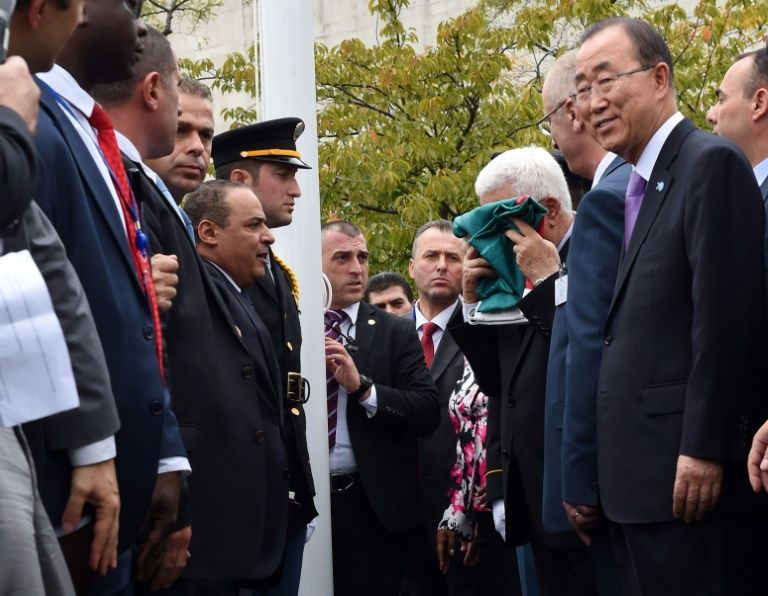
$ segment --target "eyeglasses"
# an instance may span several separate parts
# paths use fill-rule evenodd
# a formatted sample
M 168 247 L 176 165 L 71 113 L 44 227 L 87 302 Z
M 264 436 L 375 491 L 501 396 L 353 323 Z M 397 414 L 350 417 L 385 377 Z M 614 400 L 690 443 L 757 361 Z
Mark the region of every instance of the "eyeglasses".
M 616 82 L 621 78 L 652 69 L 656 65 L 642 66 L 638 68 L 611 76 L 604 76 L 598 79 L 591 85 L 586 85 L 577 89 L 575 93 L 576 101 L 580 103 L 586 103 L 590 98 L 593 90 L 597 90 L 601 96 L 610 92 Z
M 576 94 L 570 94 L 556 105 L 553 109 L 548 112 L 541 118 L 534 123 L 545 136 L 551 136 L 551 119 L 558 110 L 559 110 L 567 103 L 568 99 L 574 99 Z

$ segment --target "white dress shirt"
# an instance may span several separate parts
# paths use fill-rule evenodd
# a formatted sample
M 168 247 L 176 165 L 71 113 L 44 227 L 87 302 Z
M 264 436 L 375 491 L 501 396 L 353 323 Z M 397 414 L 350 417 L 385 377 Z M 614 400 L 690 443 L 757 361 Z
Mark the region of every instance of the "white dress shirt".
M 329 451 L 329 469 L 331 473 L 353 473 L 357 472 L 357 466 L 347 424 L 346 414 L 348 398 L 348 393 L 340 384 L 338 395 L 336 421 L 336 439 L 335 446 Z M 349 340 L 354 341 L 356 324 L 359 308 L 359 302 L 342 309 L 349 316 L 344 318 L 341 324 L 342 339 L 345 345 L 349 345 Z M 376 384 L 371 387 L 370 395 L 366 400 L 358 402 L 370 419 L 377 413 L 377 401 Z
M 616 154 L 612 152 L 607 152 L 603 157 L 599 163 L 595 171 L 590 189 L 594 189 L 600 181 L 609 166 L 613 161 L 616 157 Z
M 459 301 L 458 299 L 453 304 L 439 313 L 431 319 L 431 322 L 436 324 L 439 328 L 432 334 L 432 339 L 434 347 L 434 354 L 436 354 L 438 349 L 439 344 L 451 317 Z M 420 309 L 420 300 L 417 300 L 413 308 L 413 314 L 419 339 L 421 341 L 423 334 L 423 324 L 430 321 L 423 315 Z
M 654 167 L 663 146 L 672 131 L 685 117 L 679 112 L 676 112 L 665 121 L 653 135 L 644 149 L 635 167 L 635 171 L 648 183 L 650 183 L 650 178 Z
M 758 186 L 762 185 L 766 178 L 768 178 L 768 158 L 766 158 L 756 166 L 753 169 L 756 179 Z

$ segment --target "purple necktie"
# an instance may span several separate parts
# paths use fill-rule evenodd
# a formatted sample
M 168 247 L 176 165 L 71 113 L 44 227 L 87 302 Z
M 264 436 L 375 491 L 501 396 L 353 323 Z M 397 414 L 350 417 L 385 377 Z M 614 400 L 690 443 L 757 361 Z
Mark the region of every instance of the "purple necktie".
M 328 437 L 329 449 L 334 448 L 336 441 L 337 415 L 339 385 L 332 371 L 327 366 L 326 371 L 328 426 Z M 345 311 L 335 310 L 328 310 L 325 314 L 324 320 L 325 324 L 325 336 L 339 342 L 341 338 L 341 325 L 346 315 Z
M 625 204 L 625 217 L 624 246 L 625 252 L 629 244 L 639 212 L 646 187 L 647 181 L 634 170 L 633 170 L 630 176 L 626 193 Z

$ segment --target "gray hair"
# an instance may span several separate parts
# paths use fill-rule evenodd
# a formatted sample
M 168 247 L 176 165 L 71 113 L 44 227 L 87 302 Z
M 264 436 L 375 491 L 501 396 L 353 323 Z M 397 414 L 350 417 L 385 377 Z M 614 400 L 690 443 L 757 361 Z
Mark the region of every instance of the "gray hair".
M 547 73 L 545 79 L 547 90 L 547 95 L 551 94 L 553 102 L 552 109 L 558 103 L 563 100 L 575 91 L 574 78 L 574 74 L 576 70 L 576 50 L 570 50 L 557 59 Z
M 530 196 L 538 201 L 548 197 L 556 199 L 565 213 L 572 212 L 572 204 L 566 180 L 559 163 L 544 149 L 535 145 L 506 151 L 497 156 L 480 171 L 475 183 L 475 193 L 481 198 L 490 192 L 504 188 L 508 189 L 509 198 L 524 195 Z

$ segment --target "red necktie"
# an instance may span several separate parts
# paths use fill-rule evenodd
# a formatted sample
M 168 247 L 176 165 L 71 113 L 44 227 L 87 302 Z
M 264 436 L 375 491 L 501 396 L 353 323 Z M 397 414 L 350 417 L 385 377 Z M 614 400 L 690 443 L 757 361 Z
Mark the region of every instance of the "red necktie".
M 422 334 L 421 343 L 427 368 L 430 368 L 434 357 L 435 348 L 432 337 L 434 333 L 440 329 L 438 325 L 430 321 L 431 322 L 426 322 L 421 326 Z
M 119 198 L 125 222 L 128 243 L 139 281 L 148 298 L 153 322 L 156 353 L 161 376 L 164 382 L 163 350 L 162 333 L 158 308 L 147 251 L 147 239 L 141 229 L 137 204 L 130 188 L 112 123 L 108 115 L 99 105 L 95 105 L 89 123 L 98 131 L 98 144 L 110 170 L 112 180 Z

